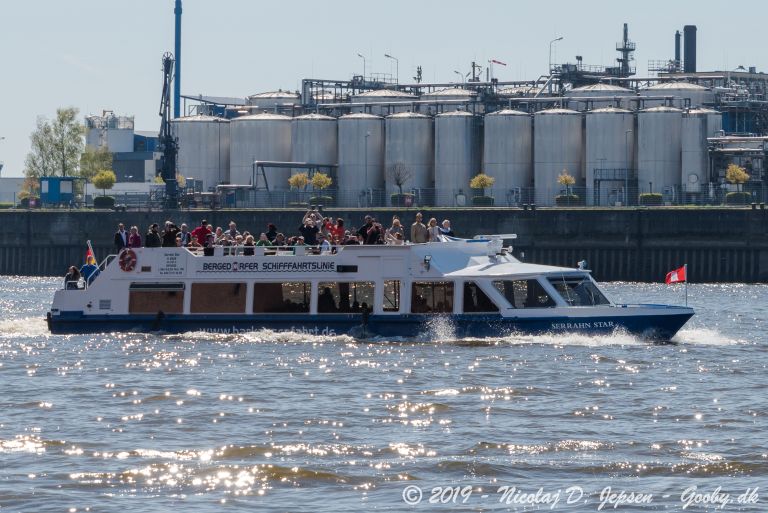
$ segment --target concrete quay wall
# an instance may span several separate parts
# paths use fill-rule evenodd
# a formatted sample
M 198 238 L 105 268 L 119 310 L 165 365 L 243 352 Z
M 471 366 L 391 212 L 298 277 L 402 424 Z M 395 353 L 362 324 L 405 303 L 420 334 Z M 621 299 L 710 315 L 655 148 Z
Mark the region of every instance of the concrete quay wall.
M 476 234 L 516 233 L 515 254 L 530 262 L 575 267 L 579 260 L 586 259 L 598 281 L 661 281 L 669 270 L 688 263 L 690 280 L 696 282 L 768 282 L 768 210 L 744 208 L 563 209 L 437 209 L 423 210 L 424 218 L 450 219 L 457 236 L 470 237 Z M 297 209 L 260 209 L 256 210 L 238 210 L 151 212 L 73 211 L 14 210 L 0 212 L 0 275 L 63 276 L 68 265 L 82 265 L 85 252 L 85 241 L 90 239 L 99 259 L 112 252 L 112 239 L 118 223 L 138 226 L 143 237 L 151 223 L 172 219 L 177 225 L 186 222 L 192 230 L 204 218 L 215 226 L 225 227 L 233 219 L 241 230 L 246 229 L 257 236 L 271 221 L 285 234 L 296 234 L 304 211 Z M 344 217 L 347 227 L 361 226 L 364 214 L 371 213 L 387 227 L 396 213 L 407 227 L 413 220 L 416 210 L 372 209 L 325 209 L 325 215 Z

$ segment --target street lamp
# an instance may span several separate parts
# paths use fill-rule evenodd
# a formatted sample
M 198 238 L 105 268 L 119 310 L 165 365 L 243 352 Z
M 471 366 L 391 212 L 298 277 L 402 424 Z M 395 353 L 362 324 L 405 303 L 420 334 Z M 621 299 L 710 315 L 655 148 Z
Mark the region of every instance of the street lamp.
M 396 83 L 400 84 L 399 83 L 399 60 L 395 57 L 389 54 L 384 53 L 384 57 L 387 58 L 394 60 L 396 63 Z
M 552 72 L 552 48 L 554 43 L 563 40 L 563 36 L 561 36 L 554 39 L 549 42 L 549 69 L 548 71 L 550 75 Z
M 454 70 L 454 74 L 455 73 L 460 76 L 459 82 L 462 83 L 464 82 L 464 76 L 460 71 Z
M 363 60 L 363 81 L 365 81 L 366 69 L 366 58 L 360 53 L 356 54 Z

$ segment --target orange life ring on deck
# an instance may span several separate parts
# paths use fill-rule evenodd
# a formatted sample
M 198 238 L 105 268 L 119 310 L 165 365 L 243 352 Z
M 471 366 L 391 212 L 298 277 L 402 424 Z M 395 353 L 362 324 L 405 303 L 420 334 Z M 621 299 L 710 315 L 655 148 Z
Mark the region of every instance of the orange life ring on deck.
M 137 262 L 137 256 L 135 252 L 131 249 L 124 249 L 119 256 L 119 264 L 121 269 L 126 272 L 130 272 L 134 270 L 136 266 Z

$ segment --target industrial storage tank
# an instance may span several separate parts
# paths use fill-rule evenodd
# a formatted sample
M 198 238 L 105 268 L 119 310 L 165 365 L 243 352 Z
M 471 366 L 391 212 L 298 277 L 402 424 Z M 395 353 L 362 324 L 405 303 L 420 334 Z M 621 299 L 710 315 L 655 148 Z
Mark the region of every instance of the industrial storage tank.
M 682 111 L 678 109 L 669 107 L 654 107 L 642 110 L 638 114 L 638 185 L 640 193 L 663 193 L 663 202 L 675 202 L 678 197 L 681 174 L 681 133 Z
M 533 142 L 532 119 L 530 115 L 524 112 L 513 110 L 501 110 L 485 116 L 483 171 L 495 179 L 493 194 L 497 203 L 514 204 L 529 201 L 527 194 L 533 184 L 533 171 L 532 160 Z
M 279 90 L 259 93 L 247 97 L 248 105 L 252 107 L 258 107 L 258 109 L 251 109 L 257 111 L 267 111 L 271 112 L 278 111 L 291 111 L 293 106 L 301 105 L 301 99 L 299 93 Z
M 714 101 L 714 92 L 710 89 L 696 84 L 685 82 L 663 82 L 641 89 L 639 93 L 639 97 L 675 97 L 672 101 L 672 106 L 679 108 L 688 106 L 684 100 L 689 98 L 691 107 L 701 107 Z M 663 106 L 667 105 L 665 100 L 660 99 L 658 100 L 649 100 L 644 102 L 644 107 L 649 108 L 655 106 Z
M 362 113 L 355 113 L 340 117 L 338 121 L 338 163 L 337 182 L 338 192 L 337 205 L 345 207 L 369 206 L 384 187 L 384 119 L 378 116 Z
M 352 106 L 351 111 L 357 113 L 368 113 L 381 116 L 401 112 L 405 112 L 413 109 L 413 102 L 418 99 L 415 95 L 395 90 L 385 89 L 368 91 L 355 95 L 351 99 L 352 104 L 359 104 Z M 400 105 L 376 105 L 374 104 L 396 103 Z M 371 103 L 375 105 L 361 105 L 366 103 Z
M 581 186 L 583 174 L 582 167 L 583 149 L 582 114 L 573 110 L 556 108 L 537 112 L 534 116 L 534 170 L 535 202 L 540 205 L 550 206 L 555 204 L 555 196 L 560 194 L 563 187 L 557 181 L 559 175 L 565 171 L 575 179 L 575 186 Z
M 435 200 L 437 206 L 454 206 L 462 201 L 456 196 L 462 192 L 466 201 L 466 194 L 470 191 L 469 186 L 470 179 L 481 171 L 480 162 L 481 158 L 480 145 L 480 126 L 478 117 L 464 111 L 454 111 L 441 114 L 435 117 L 435 182 L 436 196 Z
M 635 168 L 634 164 L 635 134 L 633 113 L 624 109 L 608 107 L 587 112 L 585 125 L 586 197 L 586 205 L 607 205 L 626 204 L 635 198 L 629 196 L 630 179 L 634 180 L 633 172 Z
M 399 173 L 403 192 L 408 192 L 413 189 L 434 189 L 434 133 L 433 120 L 428 116 L 408 112 L 388 116 L 385 121 L 385 165 L 387 198 L 400 191 L 396 183 Z M 403 174 L 409 177 L 405 180 Z
M 632 107 L 635 102 L 630 102 L 628 97 L 636 97 L 636 93 L 629 89 L 610 84 L 599 83 L 575 88 L 568 91 L 563 95 L 567 98 L 607 98 L 599 100 L 583 100 L 579 101 L 575 100 L 568 102 L 570 108 L 578 110 L 596 109 L 604 107 L 621 107 L 628 108 Z
M 197 115 L 179 118 L 172 120 L 172 130 L 178 141 L 177 170 L 184 177 L 197 179 L 202 181 L 203 190 L 207 191 L 222 183 L 229 183 L 230 177 L 230 122 L 226 119 L 210 116 Z
M 502 97 L 508 98 L 533 97 L 537 95 L 540 97 L 543 96 L 547 96 L 547 92 L 542 88 L 537 86 L 527 85 L 525 86 L 513 86 L 501 88 L 497 91 L 497 94 Z
M 707 138 L 717 136 L 722 129 L 722 113 L 709 109 L 693 109 L 683 113 L 681 126 L 682 134 L 682 154 L 681 158 L 682 172 L 681 176 L 682 192 L 696 194 L 706 191 L 703 187 L 709 180 L 709 158 L 707 142 Z
M 333 117 L 317 114 L 310 114 L 293 118 L 291 125 L 291 161 L 325 165 L 337 165 L 337 147 L 338 143 L 337 126 L 337 120 Z M 293 172 L 306 172 L 306 169 L 297 169 Z
M 421 96 L 419 100 L 431 102 L 431 104 L 419 106 L 423 113 L 435 113 L 448 112 L 456 110 L 466 110 L 468 102 L 474 102 L 478 96 L 476 91 L 460 88 L 446 88 L 426 93 Z
M 234 118 L 230 124 L 230 180 L 232 184 L 253 184 L 253 161 L 275 161 L 286 162 L 291 160 L 291 118 L 286 115 L 264 113 Z M 264 168 L 269 190 L 283 190 L 288 189 L 287 181 L 290 176 L 290 169 Z M 256 177 L 256 187 L 265 188 L 264 178 L 259 173 Z
M 99 148 L 106 147 L 111 153 L 124 152 L 134 152 L 134 116 L 118 116 L 110 111 L 105 111 L 102 116 L 88 116 L 85 118 L 86 124 L 86 145 L 93 148 Z

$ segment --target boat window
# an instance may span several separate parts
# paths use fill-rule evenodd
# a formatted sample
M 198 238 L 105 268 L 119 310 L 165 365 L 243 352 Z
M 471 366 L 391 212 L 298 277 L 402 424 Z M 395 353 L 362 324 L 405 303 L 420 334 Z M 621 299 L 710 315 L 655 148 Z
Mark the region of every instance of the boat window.
M 555 303 L 537 280 L 533 279 L 529 280 L 513 280 L 493 281 L 494 285 L 504 296 L 513 308 L 541 308 L 556 307 Z
M 570 306 L 586 306 L 605 305 L 610 304 L 608 300 L 591 280 L 586 276 L 567 277 L 563 276 L 558 278 L 549 278 L 550 282 L 566 303 Z
M 129 290 L 129 313 L 134 314 L 156 314 L 160 312 L 171 314 L 172 313 L 183 313 L 183 309 L 184 291 L 183 284 L 168 284 L 168 286 L 156 286 L 159 284 L 131 284 Z
M 246 283 L 193 283 L 191 293 L 192 291 L 190 313 L 245 313 L 246 295 Z
M 384 291 L 383 310 L 386 312 L 398 312 L 400 309 L 400 280 L 384 280 Z
M 318 284 L 318 303 L 317 310 L 319 314 L 328 313 L 362 313 L 363 308 L 372 309 L 374 298 L 374 282 L 322 282 Z
M 453 311 L 453 298 L 454 286 L 453 282 L 413 282 L 412 287 L 411 313 L 424 313 L 428 312 L 439 313 L 449 313 Z
M 311 289 L 311 282 L 284 282 L 282 283 L 255 283 L 253 297 L 253 313 L 308 313 L 310 309 Z
M 475 282 L 464 282 L 463 305 L 463 312 L 468 313 L 493 312 L 497 312 L 500 310 L 485 293 L 480 288 Z

